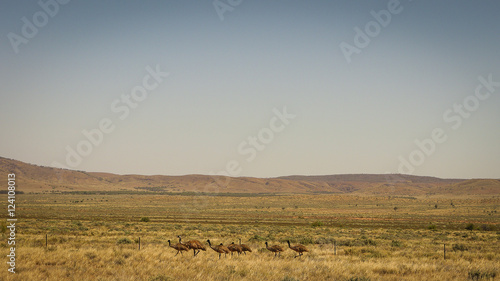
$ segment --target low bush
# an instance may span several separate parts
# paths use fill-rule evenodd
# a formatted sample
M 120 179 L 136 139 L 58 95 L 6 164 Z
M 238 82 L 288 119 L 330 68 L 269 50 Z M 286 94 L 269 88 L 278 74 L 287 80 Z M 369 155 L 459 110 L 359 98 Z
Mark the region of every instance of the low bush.
M 494 279 L 497 275 L 495 271 L 483 271 L 479 269 L 473 269 L 468 272 L 468 278 L 472 280 L 480 280 L 484 279 L 488 280 L 490 279 Z
M 466 245 L 462 244 L 453 244 L 452 246 L 452 250 L 455 251 L 467 251 L 468 249 L 468 247 Z
M 118 239 L 117 243 L 118 245 L 123 244 L 131 244 L 133 243 L 130 239 L 126 238 L 120 238 L 122 239 Z
M 320 227 L 324 225 L 323 222 L 319 221 L 316 221 L 312 223 L 311 226 L 314 227 Z
M 465 228 L 466 229 L 471 231 L 475 229 L 475 227 L 473 223 L 468 223 Z
M 398 240 L 392 240 L 391 245 L 391 247 L 401 247 L 402 245 L 402 243 Z

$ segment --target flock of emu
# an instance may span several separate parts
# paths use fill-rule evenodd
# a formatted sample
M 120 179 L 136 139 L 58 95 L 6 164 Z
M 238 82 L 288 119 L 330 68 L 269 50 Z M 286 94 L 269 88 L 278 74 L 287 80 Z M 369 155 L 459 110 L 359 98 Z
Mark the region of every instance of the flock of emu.
M 241 244 L 241 239 L 239 239 L 239 244 L 234 244 L 234 242 L 228 245 L 227 247 L 222 244 L 212 246 L 210 240 L 207 240 L 208 245 L 216 252 L 219 253 L 219 260 L 222 254 L 226 254 L 231 253 L 231 255 L 235 252 L 239 254 L 244 253 L 246 256 L 246 252 L 252 252 L 251 248 L 245 244 Z M 191 240 L 183 243 L 181 236 L 178 236 L 180 242 L 176 244 L 172 244 L 168 239 L 169 247 L 173 248 L 177 251 L 176 255 L 183 252 L 183 251 L 187 251 L 192 249 L 195 257 L 200 251 L 206 251 L 206 247 L 198 240 Z M 294 258 L 302 256 L 304 252 L 308 252 L 308 249 L 304 245 L 299 244 L 292 246 L 289 241 L 287 241 L 289 248 L 294 251 L 298 253 Z M 267 241 L 265 244 L 267 249 L 275 254 L 275 256 L 280 256 L 280 253 L 284 251 L 282 247 L 278 245 L 269 246 Z

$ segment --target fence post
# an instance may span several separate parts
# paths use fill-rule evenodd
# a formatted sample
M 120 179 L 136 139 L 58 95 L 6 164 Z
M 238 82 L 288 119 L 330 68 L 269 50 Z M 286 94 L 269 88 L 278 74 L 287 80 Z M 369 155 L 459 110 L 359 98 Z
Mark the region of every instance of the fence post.
M 46 249 L 48 246 L 48 234 L 46 234 Z
M 444 250 L 444 259 L 446 259 L 446 244 L 443 244 L 444 248 L 443 246 Z
M 334 255 L 338 254 L 337 253 L 336 246 L 336 240 L 334 240 Z

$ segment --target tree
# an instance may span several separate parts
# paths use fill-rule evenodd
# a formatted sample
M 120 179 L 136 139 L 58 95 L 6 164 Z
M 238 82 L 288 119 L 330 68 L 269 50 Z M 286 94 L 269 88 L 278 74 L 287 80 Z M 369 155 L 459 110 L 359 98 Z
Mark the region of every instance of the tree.
M 474 229 L 474 225 L 471 223 L 470 223 L 466 225 L 465 229 L 472 231 Z

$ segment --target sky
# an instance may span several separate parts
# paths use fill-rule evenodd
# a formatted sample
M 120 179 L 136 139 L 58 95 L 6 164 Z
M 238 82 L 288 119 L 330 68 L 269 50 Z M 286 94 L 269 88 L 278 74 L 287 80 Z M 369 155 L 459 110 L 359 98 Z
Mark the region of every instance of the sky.
M 271 177 L 290 175 L 317 175 L 355 173 L 399 173 L 450 178 L 500 178 L 500 32 L 500 1 L 266 1 L 232 0 L 200 1 L 92 1 L 42 0 L 38 1 L 2 1 L 0 5 L 0 156 L 39 165 L 62 167 L 77 170 L 151 175 L 220 174 L 235 176 Z

